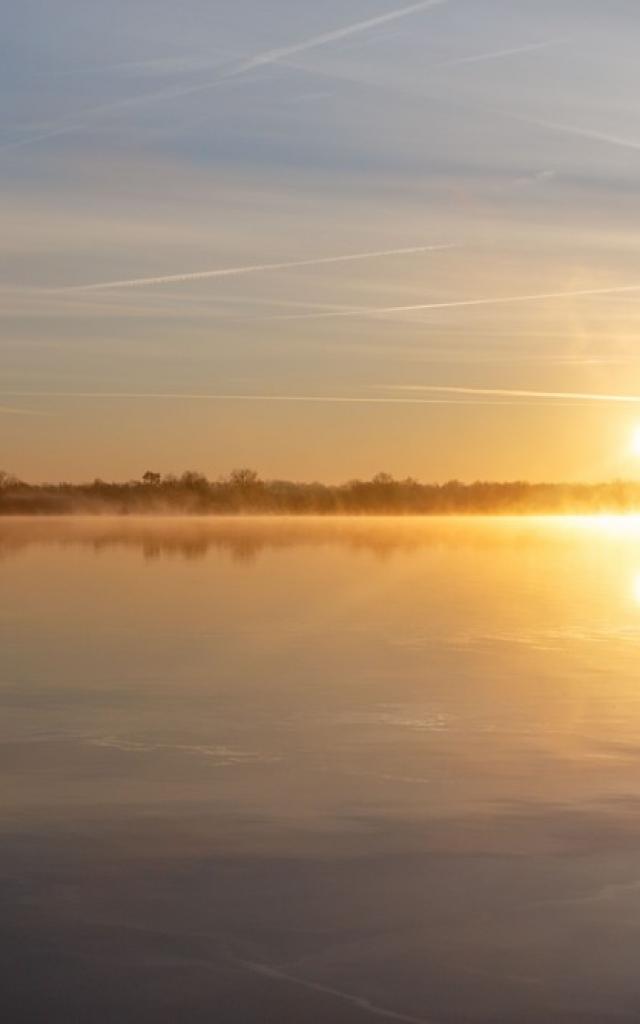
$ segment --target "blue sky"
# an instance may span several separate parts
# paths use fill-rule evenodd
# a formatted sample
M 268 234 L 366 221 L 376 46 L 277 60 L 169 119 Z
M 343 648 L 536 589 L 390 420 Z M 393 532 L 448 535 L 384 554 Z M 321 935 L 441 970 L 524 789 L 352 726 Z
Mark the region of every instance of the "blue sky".
M 270 476 L 348 477 L 383 470 L 426 477 L 522 476 L 590 479 L 633 472 L 625 442 L 640 416 L 635 405 L 614 398 L 640 392 L 638 332 L 640 273 L 636 268 L 640 74 L 638 9 L 631 1 L 462 0 L 397 4 L 375 0 L 187 2 L 26 2 L 4 6 L 0 155 L 2 220 L 2 464 L 29 478 L 140 475 L 149 465 L 167 472 L 193 466 L 214 475 L 246 462 Z

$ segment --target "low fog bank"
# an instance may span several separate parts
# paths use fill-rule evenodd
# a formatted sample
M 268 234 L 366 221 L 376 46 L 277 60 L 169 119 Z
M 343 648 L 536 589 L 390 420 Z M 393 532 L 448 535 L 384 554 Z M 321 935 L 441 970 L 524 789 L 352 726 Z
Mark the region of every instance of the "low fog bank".
M 198 472 L 189 471 L 177 476 L 148 471 L 140 479 L 125 482 L 57 483 L 29 484 L 12 475 L 0 472 L 0 515 L 130 514 L 211 515 L 247 514 L 270 515 L 349 515 L 544 514 L 640 513 L 640 482 L 617 481 L 597 484 L 564 484 L 479 481 L 467 484 L 455 480 L 443 484 L 421 483 L 411 478 L 396 480 L 388 474 L 380 473 L 368 481 L 354 480 L 338 485 L 260 479 L 255 470 L 241 469 L 213 482 Z

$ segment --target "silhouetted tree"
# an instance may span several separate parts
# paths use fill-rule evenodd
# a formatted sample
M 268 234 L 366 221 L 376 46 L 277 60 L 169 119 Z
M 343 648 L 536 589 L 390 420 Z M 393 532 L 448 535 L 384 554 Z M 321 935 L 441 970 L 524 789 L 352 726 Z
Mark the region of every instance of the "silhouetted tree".
M 197 471 L 187 471 L 179 477 L 148 471 L 140 479 L 119 483 L 96 479 L 91 483 L 29 484 L 6 472 L 0 470 L 0 514 L 56 514 L 111 511 L 115 514 L 137 511 L 168 510 L 182 513 L 215 514 L 276 512 L 298 514 L 434 514 L 583 512 L 587 513 L 640 511 L 640 483 L 621 481 L 591 485 L 477 481 L 467 484 L 454 479 L 443 484 L 419 482 L 412 478 L 396 480 L 388 473 L 378 473 L 370 480 L 355 480 L 339 485 L 292 482 L 279 480 L 263 481 L 254 470 L 241 468 L 213 484 Z
M 9 489 L 20 485 L 20 480 L 14 475 L 0 469 L 0 489 Z
M 255 486 L 260 482 L 259 477 L 257 472 L 251 469 L 245 468 L 232 470 L 229 479 L 230 484 L 237 488 L 249 488 Z
M 194 490 L 201 490 L 208 487 L 208 480 L 204 475 L 196 471 L 190 470 L 184 472 L 180 478 L 180 483 L 183 487 Z

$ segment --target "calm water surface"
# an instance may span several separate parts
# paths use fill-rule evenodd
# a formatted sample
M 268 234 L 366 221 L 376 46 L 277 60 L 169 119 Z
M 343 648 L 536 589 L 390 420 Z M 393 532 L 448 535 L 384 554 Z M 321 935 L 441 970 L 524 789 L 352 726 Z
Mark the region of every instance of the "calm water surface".
M 437 1024 L 590 1024 L 640 1020 L 640 526 L 632 520 L 104 520 L 0 521 L 0 885 L 2 890 L 0 988 L 3 1019 L 12 1022 L 172 1022 L 360 1024 L 379 1019 Z

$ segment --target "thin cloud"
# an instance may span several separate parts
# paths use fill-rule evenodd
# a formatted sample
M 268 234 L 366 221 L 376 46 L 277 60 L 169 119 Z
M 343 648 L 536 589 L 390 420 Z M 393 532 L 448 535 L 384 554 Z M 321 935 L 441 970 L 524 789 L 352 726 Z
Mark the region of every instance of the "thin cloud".
M 376 316 L 397 313 L 425 311 L 443 309 L 510 304 L 531 302 L 547 300 L 633 293 L 640 291 L 640 283 L 631 285 L 528 294 L 515 296 L 502 296 L 397 306 L 374 307 L 344 311 L 302 314 L 297 314 L 271 318 L 286 320 Z
M 430 385 L 400 385 L 391 387 L 395 390 L 425 392 L 467 396 L 468 395 L 481 396 L 553 400 L 567 400 L 581 402 L 627 403 L 634 404 L 640 403 L 640 395 L 632 395 L 555 391 L 542 391 L 522 389 Z
M 249 274 L 261 272 L 357 261 L 402 255 L 409 255 L 455 248 L 454 244 L 443 244 L 364 252 L 359 253 L 271 263 L 249 265 L 143 278 L 128 279 L 46 290 L 57 292 L 77 292 L 140 287 Z

